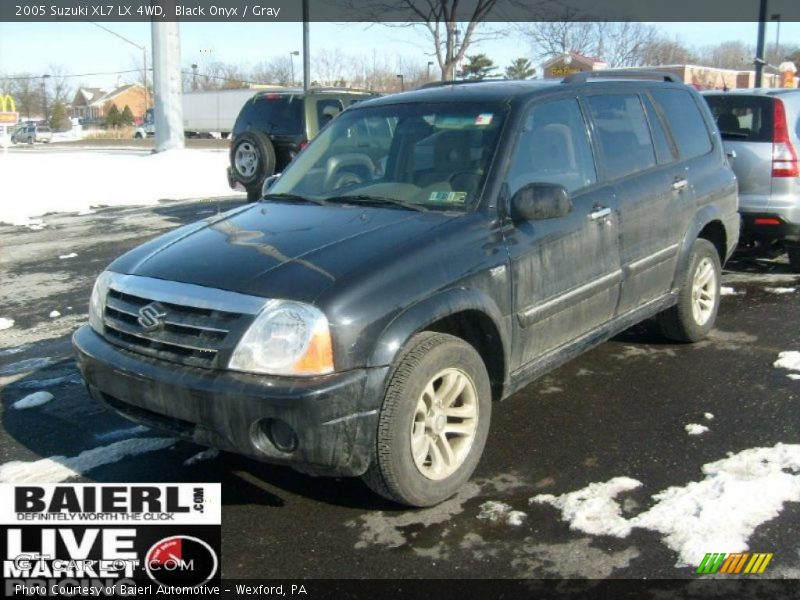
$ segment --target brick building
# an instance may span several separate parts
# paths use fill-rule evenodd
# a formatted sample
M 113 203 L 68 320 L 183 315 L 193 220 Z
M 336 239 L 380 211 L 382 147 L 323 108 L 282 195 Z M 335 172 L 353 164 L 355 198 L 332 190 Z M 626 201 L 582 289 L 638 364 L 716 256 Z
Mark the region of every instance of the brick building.
M 112 106 L 116 105 L 119 111 L 123 111 L 126 105 L 130 107 L 135 119 L 141 120 L 147 108 L 152 106 L 152 97 L 148 95 L 146 107 L 145 100 L 145 90 L 141 84 L 135 83 L 120 86 L 113 89 L 92 88 L 82 87 L 77 90 L 71 105 L 71 116 L 88 119 L 103 119 L 108 113 Z

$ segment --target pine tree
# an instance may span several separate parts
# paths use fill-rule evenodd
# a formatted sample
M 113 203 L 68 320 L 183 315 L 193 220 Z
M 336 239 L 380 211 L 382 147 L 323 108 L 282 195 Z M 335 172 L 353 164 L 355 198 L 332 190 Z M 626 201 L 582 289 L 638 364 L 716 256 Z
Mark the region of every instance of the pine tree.
M 506 79 L 510 79 L 519 80 L 531 78 L 536 73 L 536 69 L 531 65 L 531 61 L 526 58 L 516 58 L 505 70 L 505 75 Z
M 497 68 L 492 60 L 482 53 L 473 55 L 467 57 L 467 62 L 463 67 L 459 75 L 464 79 L 479 80 L 493 75 L 493 71 Z
M 118 127 L 121 123 L 121 114 L 116 104 L 112 104 L 111 108 L 108 111 L 106 116 L 105 121 L 107 127 Z
M 129 126 L 134 124 L 134 117 L 129 105 L 126 104 L 121 114 L 120 119 L 120 124 L 124 126 Z
M 71 122 L 68 116 L 64 103 L 59 101 L 54 104 L 52 108 L 52 112 L 49 123 L 52 130 L 57 131 L 68 131 L 71 127 Z

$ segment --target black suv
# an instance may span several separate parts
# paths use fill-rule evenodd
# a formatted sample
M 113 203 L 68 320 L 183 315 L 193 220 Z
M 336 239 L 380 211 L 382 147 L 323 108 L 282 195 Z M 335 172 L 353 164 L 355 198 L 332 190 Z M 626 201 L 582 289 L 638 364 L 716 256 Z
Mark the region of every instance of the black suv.
M 244 104 L 237 118 L 231 135 L 230 164 L 228 171 L 228 181 L 231 188 L 247 190 L 249 202 L 260 198 L 264 179 L 275 173 L 280 173 L 294 157 L 319 131 L 330 120 L 352 104 L 377 96 L 373 93 L 340 88 L 314 88 L 306 92 L 295 90 L 262 92 L 255 95 Z
M 90 323 L 74 335 L 79 365 L 92 395 L 128 418 L 204 444 L 318 474 L 360 476 L 378 493 L 407 505 L 432 505 L 452 495 L 472 474 L 485 447 L 493 401 L 504 398 L 547 371 L 642 320 L 656 316 L 668 338 L 688 343 L 703 338 L 713 326 L 719 304 L 720 270 L 738 240 L 737 185 L 707 106 L 694 90 L 665 76 L 658 80 L 587 79 L 570 76 L 563 83 L 522 81 L 449 84 L 367 101 L 340 114 L 300 153 L 261 201 L 165 234 L 116 259 L 98 279 L 91 299 Z

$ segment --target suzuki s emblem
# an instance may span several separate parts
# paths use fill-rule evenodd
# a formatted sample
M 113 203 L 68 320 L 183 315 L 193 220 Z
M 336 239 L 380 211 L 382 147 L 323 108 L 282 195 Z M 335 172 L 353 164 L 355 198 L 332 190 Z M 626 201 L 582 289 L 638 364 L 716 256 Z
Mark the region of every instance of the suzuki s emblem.
M 139 316 L 137 320 L 145 331 L 153 331 L 163 326 L 166 315 L 166 311 L 162 305 L 156 302 L 153 302 L 141 308 L 138 312 Z

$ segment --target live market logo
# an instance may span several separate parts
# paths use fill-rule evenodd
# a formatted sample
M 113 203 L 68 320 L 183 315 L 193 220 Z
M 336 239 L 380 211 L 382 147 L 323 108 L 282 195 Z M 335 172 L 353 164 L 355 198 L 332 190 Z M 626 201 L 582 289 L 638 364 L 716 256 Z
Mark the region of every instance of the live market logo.
M 0 484 L 0 541 L 3 550 L 2 589 L 5 596 L 102 595 L 133 595 L 134 591 L 173 593 L 177 591 L 211 593 L 220 582 L 221 501 L 220 484 L 200 483 L 195 484 L 68 484 L 24 485 Z

